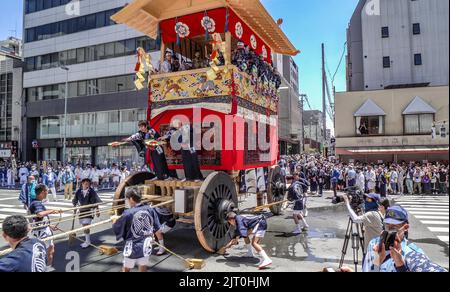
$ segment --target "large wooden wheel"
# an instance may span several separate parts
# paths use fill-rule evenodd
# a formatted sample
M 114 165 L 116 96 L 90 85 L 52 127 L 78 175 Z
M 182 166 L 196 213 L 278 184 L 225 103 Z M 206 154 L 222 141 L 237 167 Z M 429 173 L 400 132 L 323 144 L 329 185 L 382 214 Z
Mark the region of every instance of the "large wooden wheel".
M 285 197 L 286 191 L 285 179 L 282 174 L 280 166 L 275 166 L 269 169 L 268 183 L 267 198 L 268 203 L 270 204 L 283 201 Z M 274 206 L 270 207 L 271 212 L 275 215 L 280 215 L 282 211 L 282 203 Z
M 212 253 L 216 252 L 229 243 L 234 235 L 235 228 L 228 223 L 226 219 L 226 214 L 238 207 L 238 203 L 236 187 L 230 176 L 223 172 L 214 172 L 207 177 L 201 187 L 195 203 L 195 227 L 197 236 L 200 243 L 205 250 Z
M 125 194 L 126 188 L 145 184 L 145 181 L 153 179 L 156 176 L 152 173 L 148 172 L 141 172 L 129 176 L 122 182 L 121 182 L 116 190 L 114 197 L 114 201 L 121 200 L 125 198 Z M 113 203 L 113 207 L 124 204 L 123 200 L 120 202 L 115 202 Z M 124 209 L 120 209 L 119 208 L 118 213 L 120 215 L 123 213 Z

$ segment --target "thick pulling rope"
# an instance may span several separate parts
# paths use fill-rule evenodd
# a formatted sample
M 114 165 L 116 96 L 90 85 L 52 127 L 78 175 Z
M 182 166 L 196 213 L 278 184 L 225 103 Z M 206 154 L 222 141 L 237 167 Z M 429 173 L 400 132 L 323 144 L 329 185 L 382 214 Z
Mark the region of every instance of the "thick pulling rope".
M 76 234 L 99 226 L 105 225 L 112 222 L 112 219 L 108 219 L 97 223 L 91 224 L 91 225 L 72 230 L 72 231 L 63 233 L 49 237 L 46 238 L 42 240 L 41 241 L 45 242 L 53 240 L 54 241 L 61 239 L 67 238 L 68 237 L 72 234 Z M 10 248 L 0 252 L 0 257 L 4 256 L 14 251 Z M 153 206 L 151 206 L 155 208 L 159 207 L 173 203 L 175 201 L 170 201 L 166 202 Z M 112 208 L 115 209 L 119 209 L 124 207 L 119 207 L 121 208 Z

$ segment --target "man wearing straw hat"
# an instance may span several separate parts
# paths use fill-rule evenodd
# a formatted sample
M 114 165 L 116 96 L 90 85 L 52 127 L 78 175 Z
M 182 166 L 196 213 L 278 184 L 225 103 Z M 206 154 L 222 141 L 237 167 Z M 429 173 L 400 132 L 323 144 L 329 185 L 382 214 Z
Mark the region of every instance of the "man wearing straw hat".
M 93 188 L 91 188 L 91 180 L 88 178 L 84 178 L 81 183 L 81 187 L 76 193 L 72 202 L 74 207 L 80 206 L 81 207 L 79 211 L 80 224 L 84 227 L 91 225 L 94 218 L 94 209 L 98 218 L 100 215 L 98 204 L 103 203 Z M 80 246 L 84 249 L 88 248 L 91 244 L 90 233 L 89 229 L 85 231 L 85 242 Z M 90 205 L 97 205 L 93 207 L 82 208 L 83 206 L 87 206 Z

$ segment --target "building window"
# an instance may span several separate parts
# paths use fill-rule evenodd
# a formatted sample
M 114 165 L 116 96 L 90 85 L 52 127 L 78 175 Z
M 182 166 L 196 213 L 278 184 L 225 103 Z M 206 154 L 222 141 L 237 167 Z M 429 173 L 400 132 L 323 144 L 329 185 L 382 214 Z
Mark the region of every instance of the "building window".
M 69 65 L 78 64 L 111 58 L 132 55 L 136 54 L 136 44 L 140 39 L 134 38 L 121 41 L 80 48 L 70 50 L 62 52 L 27 58 L 25 60 L 27 65 L 25 69 L 26 71 L 30 71 L 46 69 L 58 67 L 62 64 L 65 65 Z M 151 38 L 144 37 L 145 41 L 141 43 L 153 51 L 157 50 L 155 42 L 150 39 Z M 44 63 L 40 60 L 44 59 Z M 104 51 L 106 46 L 106 52 Z M 40 65 L 42 62 L 43 66 Z M 38 63 L 39 58 L 39 65 Z
M 382 116 L 372 116 L 368 117 L 357 117 L 356 120 L 356 131 L 358 136 L 364 136 L 383 135 L 384 133 L 384 117 Z
M 415 54 L 414 57 L 414 63 L 417 67 L 418 66 L 422 65 L 422 55 L 420 54 Z
M 421 34 L 421 30 L 420 23 L 414 23 L 413 26 L 413 35 L 419 35 Z
M 25 5 L 25 13 L 28 14 L 48 9 L 68 4 L 71 0 L 26 0 Z
M 58 22 L 48 24 L 31 28 L 25 30 L 26 38 L 26 42 L 31 42 L 50 38 L 63 35 L 79 32 L 96 28 L 97 27 L 102 27 L 109 26 L 115 24 L 114 21 L 110 20 L 109 18 L 118 11 L 123 8 L 121 7 L 118 8 L 89 15 L 74 18 Z M 40 7 L 36 7 L 35 11 L 39 11 Z M 37 3 L 41 3 L 43 2 L 38 0 Z M 31 6 L 29 6 L 28 9 L 29 11 Z
M 419 114 L 415 115 L 404 115 L 404 130 L 405 134 L 415 134 L 419 135 L 424 134 L 430 134 L 434 121 L 434 114 Z
M 388 38 L 389 36 L 389 27 L 382 27 L 381 34 L 382 34 L 382 38 Z
M 387 57 L 383 57 L 383 68 L 390 68 L 391 66 L 391 61 L 389 56 L 385 56 Z

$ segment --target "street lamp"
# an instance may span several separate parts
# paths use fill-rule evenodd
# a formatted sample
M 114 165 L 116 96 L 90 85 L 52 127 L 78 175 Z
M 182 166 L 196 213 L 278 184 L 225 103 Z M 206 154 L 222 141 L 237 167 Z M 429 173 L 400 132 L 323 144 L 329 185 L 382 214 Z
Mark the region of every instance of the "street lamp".
M 63 147 L 63 155 L 62 162 L 64 166 L 66 163 L 66 150 L 67 130 L 67 111 L 68 93 L 68 89 L 69 71 L 70 69 L 69 68 L 65 66 L 60 66 L 61 69 L 66 71 L 66 75 L 65 92 L 65 100 L 64 119 L 64 128 Z

